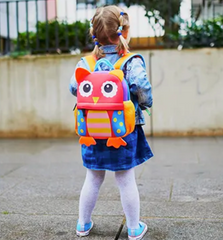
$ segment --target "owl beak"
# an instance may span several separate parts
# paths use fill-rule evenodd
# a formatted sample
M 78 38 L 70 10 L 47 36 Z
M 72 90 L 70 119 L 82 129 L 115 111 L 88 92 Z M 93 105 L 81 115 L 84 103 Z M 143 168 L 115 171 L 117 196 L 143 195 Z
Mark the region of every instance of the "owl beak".
M 99 98 L 100 97 L 93 97 L 94 104 L 96 104 L 98 102 Z

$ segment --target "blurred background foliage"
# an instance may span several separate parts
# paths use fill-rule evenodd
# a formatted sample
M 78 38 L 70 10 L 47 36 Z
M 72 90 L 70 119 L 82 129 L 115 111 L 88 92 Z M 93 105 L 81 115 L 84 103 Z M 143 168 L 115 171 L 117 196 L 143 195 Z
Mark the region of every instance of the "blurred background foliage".
M 180 18 L 180 8 L 182 0 L 174 0 L 170 1 L 166 0 L 161 1 L 153 0 L 144 0 L 140 1 L 136 0 L 127 0 L 122 2 L 128 7 L 135 4 L 143 7 L 145 11 L 145 15 L 148 19 L 148 21 L 152 28 L 158 25 L 163 29 L 163 36 L 156 41 L 165 47 L 177 47 L 180 45 L 185 48 L 214 47 L 223 47 L 223 16 L 219 16 L 208 20 L 200 20 L 199 15 L 193 16 L 190 20 L 186 21 Z M 91 50 L 93 47 L 92 41 L 89 35 L 89 21 L 83 22 L 79 21 L 72 23 L 54 20 L 49 22 L 37 22 L 36 26 L 37 32 L 29 32 L 27 38 L 27 32 L 20 32 L 17 39 L 13 41 L 14 46 L 19 46 L 19 53 L 29 50 L 30 54 L 37 54 L 42 52 L 57 53 L 66 53 L 76 49 L 85 50 Z M 16 56 L 16 51 L 13 52 Z
M 186 48 L 190 48 L 211 47 L 223 47 L 223 16 L 219 16 L 215 18 L 207 20 L 197 20 L 197 21 L 193 19 L 190 21 L 185 21 L 181 19 L 182 18 L 176 16 L 176 17 L 171 20 L 177 25 L 182 27 L 181 28 L 180 30 L 175 32 L 174 31 L 168 34 L 168 37 L 179 45 L 179 44 Z
M 72 46 L 69 50 L 66 45 L 72 45 L 73 42 L 79 49 L 84 49 L 85 46 L 92 45 L 88 32 L 89 21 L 84 22 L 78 21 L 74 23 L 69 24 L 64 21 L 60 22 L 55 20 L 54 21 L 44 22 L 37 22 L 36 26 L 37 32 L 29 32 L 29 37 L 27 40 L 27 33 L 23 32 L 18 34 L 18 38 L 13 41 L 14 45 L 17 46 L 19 41 L 19 47 L 20 51 L 26 51 L 28 43 L 29 38 L 29 45 L 31 54 L 37 54 L 42 52 L 46 49 L 51 53 L 59 53 L 64 52 L 64 53 L 72 51 Z
M 182 0 L 170 0 L 172 1 L 166 0 L 159 1 L 155 0 L 140 0 L 142 1 L 134 0 L 127 0 L 123 2 L 129 7 L 134 4 L 137 4 L 144 7 L 145 11 L 145 15 L 148 19 L 149 23 L 150 23 L 155 20 L 155 23 L 160 23 L 161 18 L 162 19 L 166 22 L 163 26 L 166 32 L 172 31 L 171 30 L 173 26 L 170 19 L 177 15 L 179 15 L 180 8 Z

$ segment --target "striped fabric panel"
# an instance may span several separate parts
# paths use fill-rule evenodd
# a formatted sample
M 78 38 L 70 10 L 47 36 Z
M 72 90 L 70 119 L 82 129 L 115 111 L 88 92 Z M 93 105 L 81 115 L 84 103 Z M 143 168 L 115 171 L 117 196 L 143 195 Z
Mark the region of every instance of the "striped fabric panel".
M 87 120 L 88 124 L 96 124 L 100 122 L 102 124 L 110 124 L 110 122 L 109 118 L 104 119 L 96 118 L 88 118 L 88 122 Z
M 111 126 L 109 117 L 107 111 L 97 111 L 89 110 L 88 113 L 87 118 L 87 122 L 88 132 L 90 136 L 95 137 L 111 137 Z
M 88 128 L 88 131 L 91 133 L 108 133 L 108 135 L 111 131 L 111 129 L 109 128 L 104 128 L 101 127 L 97 128 Z
M 109 137 L 111 137 L 111 135 L 108 136 L 108 133 L 95 133 L 91 135 L 93 136 L 91 137 L 94 137 L 98 139 L 103 139 Z
M 105 113 L 99 112 L 101 113 L 92 113 L 94 111 L 89 111 L 90 113 L 88 113 L 88 118 L 91 118 L 96 119 L 94 118 L 99 119 L 107 119 L 107 114 L 106 110 Z
M 101 128 L 105 129 L 106 128 L 110 128 L 110 124 L 108 123 L 88 123 L 88 127 L 89 129 L 93 129 L 97 128 L 95 129 Z

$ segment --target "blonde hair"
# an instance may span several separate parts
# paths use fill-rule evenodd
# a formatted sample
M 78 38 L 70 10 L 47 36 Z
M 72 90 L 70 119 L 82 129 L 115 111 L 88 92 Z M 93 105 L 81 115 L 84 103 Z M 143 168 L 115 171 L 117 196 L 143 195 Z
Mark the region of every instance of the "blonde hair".
M 127 35 L 129 28 L 129 18 L 127 13 L 126 13 L 120 8 L 114 5 L 109 6 L 101 7 L 96 10 L 96 12 L 91 21 L 90 33 L 95 43 L 95 47 L 93 51 L 93 55 L 98 59 L 99 59 L 105 56 L 102 49 L 99 48 L 98 44 L 105 45 L 115 44 L 118 42 L 117 46 L 117 50 L 119 55 L 126 54 L 129 48 L 128 44 L 126 40 L 123 36 L 123 34 Z

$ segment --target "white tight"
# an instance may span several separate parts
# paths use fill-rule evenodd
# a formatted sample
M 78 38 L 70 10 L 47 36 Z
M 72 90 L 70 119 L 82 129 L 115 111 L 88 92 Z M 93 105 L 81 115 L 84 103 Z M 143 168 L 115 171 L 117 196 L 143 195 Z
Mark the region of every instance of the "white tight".
M 120 193 L 123 209 L 126 217 L 127 223 L 127 227 L 133 229 L 138 228 L 139 224 L 140 205 L 138 189 L 136 184 L 134 168 L 123 171 L 119 171 L 115 172 L 115 176 Z M 81 191 L 79 205 L 79 224 L 83 225 L 91 221 L 91 216 L 97 200 L 98 196 L 99 190 L 104 180 L 105 176 L 105 171 L 99 171 L 87 169 L 86 178 L 83 187 Z

